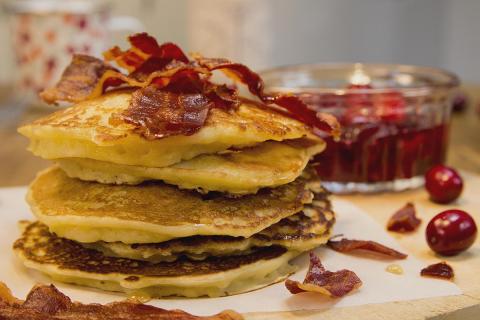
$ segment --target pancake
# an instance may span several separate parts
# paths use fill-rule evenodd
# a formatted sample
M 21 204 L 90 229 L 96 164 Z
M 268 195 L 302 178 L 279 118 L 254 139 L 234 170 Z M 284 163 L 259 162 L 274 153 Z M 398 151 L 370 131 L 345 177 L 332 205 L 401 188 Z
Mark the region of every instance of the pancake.
M 35 223 L 27 225 L 22 236 L 14 243 L 14 250 L 27 267 L 40 271 L 49 275 L 55 280 L 98 288 L 105 290 L 126 292 L 130 294 L 155 297 L 172 296 L 198 297 L 203 296 L 213 297 L 236 294 L 257 289 L 282 280 L 294 271 L 294 267 L 287 262 L 299 254 L 277 246 L 261 248 L 249 254 L 224 257 L 210 257 L 201 261 L 192 261 L 185 258 L 179 259 L 174 262 L 153 263 L 121 258 L 107 257 L 97 251 L 85 248 L 76 242 L 58 237 L 48 231 L 48 227 L 40 223 Z
M 164 168 L 154 168 L 114 164 L 109 162 L 78 158 L 70 158 L 58 159 L 57 162 L 68 176 L 88 181 L 96 181 L 101 183 L 120 184 L 137 184 L 147 180 L 161 180 L 184 189 L 195 189 L 201 192 L 215 191 L 226 192 L 233 194 L 247 194 L 256 193 L 260 188 L 269 187 L 274 187 L 292 182 L 300 175 L 311 157 L 323 150 L 324 144 L 318 139 L 314 140 L 305 138 L 283 142 L 267 141 L 256 146 L 234 151 L 225 152 L 221 154 L 203 155 Z
M 255 234 L 248 238 L 224 236 L 195 236 L 170 240 L 165 242 L 144 244 L 126 244 L 119 242 L 108 243 L 104 242 L 99 242 L 83 245 L 89 248 L 101 251 L 105 255 L 155 262 L 166 261 L 174 261 L 181 257 L 186 256 L 190 259 L 197 260 L 203 260 L 210 256 L 221 256 L 250 253 L 260 247 L 274 246 L 281 246 L 294 251 L 307 251 L 327 242 L 331 235 L 331 229 L 336 219 L 330 208 L 329 202 L 325 197 L 326 205 L 307 205 L 302 212 L 283 219 L 277 223 Z
M 62 237 L 82 242 L 91 242 L 102 241 L 111 242 L 120 241 L 126 243 L 149 243 L 160 242 L 175 238 L 197 235 L 223 235 L 249 237 L 286 217 L 301 211 L 305 203 L 311 202 L 313 195 L 306 187 L 306 183 L 300 180 L 272 189 L 262 189 L 257 194 L 232 198 L 226 197 L 222 194 L 213 194 L 203 195 L 195 191 L 181 190 L 176 187 L 159 182 L 152 182 L 134 186 L 124 185 L 107 185 L 70 178 L 60 168 L 54 167 L 40 173 L 30 186 L 27 196 L 27 200 L 38 219 L 49 227 L 51 231 Z
M 269 140 L 280 141 L 300 138 L 312 135 L 306 125 L 271 110 L 259 107 L 252 103 L 243 102 L 237 110 L 225 110 L 217 108 L 210 110 L 206 123 L 198 132 L 190 136 L 180 135 L 154 140 L 148 140 L 133 132 L 133 126 L 114 116 L 127 108 L 131 99 L 131 91 L 116 91 L 105 94 L 98 98 L 85 101 L 66 109 L 59 111 L 19 128 L 19 132 L 30 139 L 29 150 L 36 155 L 47 159 L 74 158 L 85 158 L 127 165 L 150 167 L 165 167 L 184 160 L 189 160 L 200 154 L 209 154 L 227 150 L 232 147 L 245 147 Z

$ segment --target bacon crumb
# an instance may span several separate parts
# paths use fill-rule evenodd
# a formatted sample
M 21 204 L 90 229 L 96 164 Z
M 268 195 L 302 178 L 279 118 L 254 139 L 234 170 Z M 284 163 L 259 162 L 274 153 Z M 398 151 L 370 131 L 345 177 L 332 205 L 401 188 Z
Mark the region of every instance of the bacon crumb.
M 83 304 L 79 302 L 72 302 L 70 298 L 62 293 L 54 286 L 39 285 L 32 288 L 25 301 L 19 300 L 12 296 L 11 293 L 6 286 L 0 283 L 0 319 L 9 320 L 23 319 L 28 320 L 68 320 L 72 319 L 81 320 L 157 320 L 165 319 L 192 320 L 239 320 L 244 318 L 241 315 L 231 310 L 227 310 L 215 315 L 205 317 L 195 316 L 180 310 L 167 310 L 131 301 L 115 302 L 103 305 L 99 304 Z
M 407 203 L 404 207 L 395 212 L 389 220 L 387 224 L 387 230 L 400 233 L 406 233 L 414 231 L 417 229 L 421 222 L 421 220 L 416 215 L 416 211 L 414 205 L 411 203 Z
M 402 253 L 379 243 L 374 241 L 362 240 L 353 240 L 344 238 L 338 241 L 329 240 L 327 244 L 330 248 L 334 250 L 339 252 L 346 253 L 358 250 L 368 251 L 392 258 L 397 259 L 405 259 L 408 255 Z
M 452 267 L 445 262 L 442 262 L 434 264 L 428 266 L 421 270 L 421 276 L 430 277 L 432 277 L 446 279 L 450 280 L 454 278 L 454 271 Z
M 285 285 L 288 290 L 293 294 L 297 294 L 303 292 L 316 292 L 332 298 L 338 298 L 342 297 L 356 289 L 358 289 L 362 284 L 362 282 L 354 272 L 349 270 L 344 269 L 333 272 L 325 270 L 318 256 L 317 256 L 312 252 L 310 252 L 310 265 L 305 279 L 302 283 L 288 279 L 286 280 Z

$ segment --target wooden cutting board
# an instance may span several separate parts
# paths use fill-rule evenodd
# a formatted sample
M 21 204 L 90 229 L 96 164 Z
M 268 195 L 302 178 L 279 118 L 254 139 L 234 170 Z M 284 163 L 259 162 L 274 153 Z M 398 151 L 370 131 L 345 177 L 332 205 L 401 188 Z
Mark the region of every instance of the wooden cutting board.
M 444 210 L 455 208 L 464 210 L 472 215 L 480 228 L 480 176 L 466 172 L 462 172 L 465 182 L 465 188 L 461 197 L 457 202 L 447 205 L 439 205 L 431 202 L 423 188 L 416 190 L 397 193 L 389 193 L 370 195 L 359 195 L 337 196 L 351 201 L 377 220 L 380 224 L 384 225 L 393 212 L 400 208 L 407 202 L 413 202 L 417 210 L 417 214 L 423 221 L 418 231 L 413 234 L 403 235 L 392 234 L 403 247 L 418 258 L 426 261 L 426 265 L 444 260 L 454 268 L 455 274 L 454 282 L 464 291 L 463 295 L 416 300 L 367 305 L 352 307 L 336 308 L 314 311 L 281 312 L 273 313 L 254 313 L 246 314 L 246 319 L 309 319 L 342 320 L 365 319 L 371 320 L 426 319 L 438 320 L 443 319 L 480 320 L 480 237 L 478 237 L 474 245 L 467 251 L 457 256 L 448 258 L 437 256 L 430 250 L 425 240 L 425 227 L 434 215 Z M 267 297 L 265 303 L 269 303 Z

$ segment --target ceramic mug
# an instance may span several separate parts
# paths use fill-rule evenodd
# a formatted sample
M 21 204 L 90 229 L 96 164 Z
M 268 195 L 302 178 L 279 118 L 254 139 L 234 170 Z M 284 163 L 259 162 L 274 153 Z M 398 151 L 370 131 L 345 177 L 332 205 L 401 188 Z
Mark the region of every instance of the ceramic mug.
M 29 96 L 31 100 L 36 99 L 38 92 L 56 83 L 65 67 L 69 64 L 73 53 L 82 53 L 101 57 L 102 52 L 112 45 L 111 41 L 114 32 L 139 32 L 145 29 L 143 24 L 135 18 L 127 16 L 111 17 L 111 7 L 106 2 L 80 1 L 26 0 L 6 2 L 4 8 L 9 13 L 10 23 L 10 31 L 16 67 L 13 73 L 16 92 L 20 92 L 23 97 Z

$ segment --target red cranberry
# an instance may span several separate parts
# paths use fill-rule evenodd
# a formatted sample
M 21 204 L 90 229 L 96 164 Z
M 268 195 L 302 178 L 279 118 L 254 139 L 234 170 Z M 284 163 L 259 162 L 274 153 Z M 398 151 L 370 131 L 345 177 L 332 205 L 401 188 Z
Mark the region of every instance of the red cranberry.
M 462 112 L 467 108 L 469 101 L 468 97 L 465 93 L 461 92 L 460 92 L 454 97 L 453 102 L 453 108 L 452 106 L 453 112 L 458 112 L 458 113 Z
M 438 203 L 447 203 L 451 202 L 459 197 L 462 191 L 463 187 L 463 181 L 461 177 L 455 169 L 442 165 L 436 165 L 427 172 L 425 176 L 425 185 L 426 189 L 430 195 L 431 200 Z
M 474 220 L 469 214 L 461 210 L 454 209 L 444 211 L 436 215 L 428 224 L 426 230 L 426 239 L 429 246 L 436 253 L 446 256 L 455 255 L 469 248 L 475 241 L 477 233 L 477 228 Z

